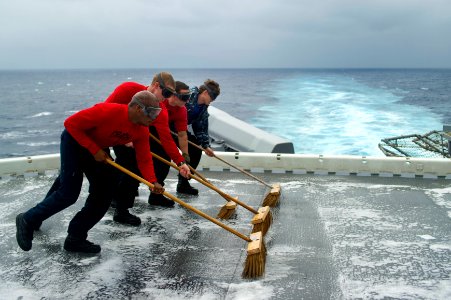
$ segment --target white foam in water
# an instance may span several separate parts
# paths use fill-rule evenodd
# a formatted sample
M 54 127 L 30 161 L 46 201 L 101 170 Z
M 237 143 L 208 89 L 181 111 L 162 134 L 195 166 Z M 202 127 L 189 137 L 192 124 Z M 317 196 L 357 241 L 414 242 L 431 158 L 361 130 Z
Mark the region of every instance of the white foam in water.
M 19 139 L 26 139 L 33 136 L 40 135 L 44 135 L 49 133 L 51 131 L 47 130 L 28 130 L 26 131 L 11 131 L 0 134 L 0 139 L 8 140 Z
M 365 85 L 346 77 L 338 75 L 326 77 L 311 75 L 277 82 L 266 91 L 269 95 L 277 99 L 273 104 L 258 108 L 258 116 L 251 120 L 252 124 L 262 129 L 286 138 L 293 142 L 296 153 L 309 153 L 333 155 L 337 154 L 383 156 L 377 145 L 384 138 L 415 133 L 425 133 L 431 130 L 441 129 L 440 117 L 430 111 L 426 108 L 408 105 L 398 102 L 401 98 L 395 95 L 386 89 L 376 89 Z M 281 116 L 274 118 L 274 113 Z
M 30 118 L 33 118 L 45 116 L 49 116 L 53 114 L 53 112 L 42 112 L 38 113 L 34 115 L 30 116 Z
M 6 140 L 19 138 L 23 136 L 23 133 L 19 131 L 11 131 L 9 132 L 1 133 L 0 135 L 0 139 Z
M 53 141 L 51 142 L 18 142 L 17 145 L 33 147 L 38 147 L 50 145 L 58 145 L 61 143 L 58 141 Z
M 418 237 L 419 237 L 426 240 L 433 240 L 436 238 L 430 235 L 418 235 Z

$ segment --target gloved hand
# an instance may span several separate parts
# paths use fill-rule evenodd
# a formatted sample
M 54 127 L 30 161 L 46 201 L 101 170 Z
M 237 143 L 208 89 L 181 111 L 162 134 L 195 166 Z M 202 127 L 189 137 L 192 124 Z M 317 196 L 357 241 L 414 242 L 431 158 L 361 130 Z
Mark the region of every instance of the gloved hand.
M 185 160 L 185 162 L 189 164 L 190 162 L 190 157 L 188 153 L 182 153 L 182 155 Z

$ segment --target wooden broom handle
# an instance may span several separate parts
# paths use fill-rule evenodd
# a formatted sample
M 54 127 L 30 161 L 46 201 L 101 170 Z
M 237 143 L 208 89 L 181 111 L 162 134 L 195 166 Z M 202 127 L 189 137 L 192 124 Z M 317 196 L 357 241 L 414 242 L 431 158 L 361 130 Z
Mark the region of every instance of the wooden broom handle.
M 192 206 L 186 203 L 174 196 L 166 192 L 163 193 L 163 194 L 187 209 L 188 209 L 206 219 L 210 221 L 241 238 L 242 239 L 248 242 L 252 242 L 252 240 L 248 237 L 228 226 L 219 221 L 203 212 Z M 153 189 L 154 185 L 143 178 L 123 167 L 118 164 L 110 159 L 106 159 L 107 163 L 146 185 Z
M 225 198 L 229 201 L 232 201 L 236 203 L 250 211 L 255 214 L 258 214 L 259 212 L 253 208 L 242 202 L 236 199 L 225 193 L 212 184 L 204 181 L 195 175 L 191 175 L 191 177 L 199 182 L 204 185 L 215 191 Z M 160 156 L 152 152 L 151 151 L 152 156 L 163 162 L 168 165 L 169 165 L 178 170 L 180 169 L 178 166 L 173 163 L 168 161 Z
M 210 184 L 212 185 L 210 181 L 208 180 L 195 169 L 191 166 L 188 163 L 188 166 L 191 172 L 201 179 L 205 182 Z
M 204 181 L 209 183 L 209 182 L 206 178 L 196 171 L 193 167 L 188 164 L 188 166 L 191 172 L 192 172 L 202 179 Z M 151 133 L 149 132 L 150 137 L 155 141 L 161 145 L 161 141 Z M 175 133 L 171 132 L 172 133 L 174 134 Z
M 220 190 L 210 182 L 203 176 L 198 172 L 191 166 L 188 163 L 188 166 L 193 173 L 198 176 L 190 175 L 190 176 L 202 184 L 217 192 L 218 193 L 228 201 L 232 201 L 236 203 L 250 211 L 255 214 L 258 214 L 259 212 L 253 208 L 242 202 L 237 199 L 234 198 Z M 180 171 L 180 169 L 177 165 L 172 163 L 160 156 L 155 153 L 151 152 L 152 156 L 163 162 L 168 165 L 171 166 L 177 170 Z M 161 145 L 161 141 L 151 133 L 149 133 L 152 139 L 153 139 Z
M 219 157 L 214 154 L 214 157 L 221 161 L 222 162 L 234 168 L 247 175 L 265 185 L 270 188 L 272 188 L 273 187 L 269 184 L 265 182 L 259 178 L 241 168 L 228 162 L 225 160 Z
M 224 163 L 249 176 L 263 184 L 270 188 L 272 188 L 272 186 L 261 179 L 248 172 L 237 166 L 230 163 L 219 157 L 215 154 L 213 154 L 213 157 L 217 158 L 219 160 Z M 204 151 L 206 150 L 202 147 L 194 143 L 188 139 L 188 143 L 202 151 Z M 171 133 L 175 135 L 175 133 L 171 131 Z

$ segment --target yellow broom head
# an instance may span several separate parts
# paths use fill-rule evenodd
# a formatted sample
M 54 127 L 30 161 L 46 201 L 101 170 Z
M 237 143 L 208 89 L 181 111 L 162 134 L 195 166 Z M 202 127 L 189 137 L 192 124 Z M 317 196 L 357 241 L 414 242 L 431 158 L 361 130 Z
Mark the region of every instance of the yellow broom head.
M 217 216 L 217 218 L 222 219 L 228 219 L 235 213 L 237 204 L 236 203 L 232 201 L 228 201 L 228 203 L 222 207 Z
M 261 232 L 251 233 L 250 239 L 253 241 L 249 242 L 247 250 L 247 257 L 244 265 L 244 269 L 242 275 L 243 278 L 254 278 L 261 277 L 264 273 L 265 269 L 266 257 L 266 248 L 263 240 L 263 236 Z
M 279 202 L 280 194 L 281 189 L 280 184 L 273 184 L 272 188 L 271 189 L 265 197 L 263 201 L 263 206 L 268 206 L 272 207 L 276 206 Z
M 253 225 L 253 229 L 252 231 L 253 233 L 261 231 L 263 235 L 267 235 L 266 234 L 272 223 L 273 218 L 269 206 L 264 206 L 266 207 L 260 207 L 258 210 L 258 214 L 254 215 L 254 216 L 251 222 Z

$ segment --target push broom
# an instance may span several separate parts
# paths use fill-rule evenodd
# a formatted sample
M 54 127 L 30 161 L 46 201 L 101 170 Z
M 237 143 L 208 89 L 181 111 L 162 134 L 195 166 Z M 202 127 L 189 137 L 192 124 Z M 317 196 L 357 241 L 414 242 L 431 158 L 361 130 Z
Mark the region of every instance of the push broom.
M 279 201 L 281 191 L 281 187 L 279 183 L 278 183 L 271 185 L 268 183 L 250 173 L 235 165 L 231 163 L 230 163 L 214 154 L 213 153 L 213 157 L 243 173 L 244 174 L 254 179 L 263 184 L 271 189 L 266 195 L 263 201 L 262 206 L 268 206 L 273 207 L 277 205 Z M 205 152 L 204 148 L 188 140 L 188 143 L 197 148 L 200 150 Z M 175 133 L 171 131 L 172 135 L 176 135 Z
M 184 202 L 178 198 L 164 191 L 163 194 L 185 208 L 212 222 L 247 242 L 248 242 L 247 251 L 247 256 L 244 264 L 244 268 L 242 274 L 243 278 L 255 278 L 260 277 L 264 274 L 266 259 L 266 248 L 265 246 L 262 232 L 251 233 L 250 238 L 219 221 L 200 210 Z M 151 188 L 155 186 L 143 178 L 116 163 L 109 158 L 105 161 L 112 166 L 146 185 Z
M 236 207 L 236 203 L 232 201 L 231 200 L 220 193 L 220 195 L 228 201 L 228 203 L 222 207 L 220 211 L 217 216 L 218 218 L 223 219 L 228 219 L 235 213 Z M 210 183 L 207 179 L 200 174 L 192 167 L 188 164 L 188 166 L 191 172 L 195 174 L 205 182 Z M 152 152 L 151 152 L 153 156 L 160 160 L 161 161 L 169 165 L 172 165 L 167 160 L 163 158 Z M 161 141 L 151 133 L 149 133 L 150 137 L 155 141 L 161 145 Z M 179 170 L 178 166 L 174 167 L 178 170 Z M 202 182 L 198 180 L 198 181 L 202 183 Z
M 221 219 L 228 219 L 234 212 L 237 204 L 243 207 L 254 214 L 254 216 L 251 222 L 253 224 L 253 228 L 252 233 L 261 231 L 264 236 L 267 232 L 272 223 L 272 213 L 270 210 L 269 206 L 261 207 L 258 210 L 258 211 L 239 200 L 225 193 L 209 182 L 202 179 L 195 175 L 191 175 L 192 178 L 211 189 L 215 191 L 228 201 L 228 203 L 222 207 L 217 217 Z M 181 169 L 175 164 L 171 162 L 152 152 L 151 151 L 152 156 L 177 170 Z
M 199 178 L 191 176 L 193 178 L 211 189 L 215 191 L 220 195 L 226 200 L 227 200 L 227 204 L 222 207 L 218 213 L 217 218 L 224 219 L 228 219 L 235 213 L 236 209 L 236 204 L 238 204 L 255 214 L 251 222 L 253 224 L 253 228 L 252 232 L 262 231 L 265 236 L 272 223 L 272 213 L 268 206 L 260 207 L 258 211 L 249 206 L 235 198 L 223 192 L 216 187 L 203 176 L 188 164 L 189 168 Z M 151 153 L 154 157 L 168 165 L 171 166 L 179 171 L 180 169 L 178 166 L 172 163 L 160 156 L 152 152 Z M 150 137 L 161 145 L 161 141 L 151 133 L 149 133 Z
M 192 167 L 188 165 L 190 169 L 191 172 L 198 177 L 203 180 L 203 182 L 199 181 L 196 177 L 195 179 L 199 182 L 202 183 L 206 186 L 215 191 L 220 195 L 226 200 L 227 200 L 227 204 L 222 207 L 219 212 L 217 216 L 217 218 L 224 219 L 228 219 L 233 215 L 234 215 L 236 208 L 236 204 L 233 200 L 233 199 L 238 200 L 238 198 L 234 198 L 231 200 L 232 196 L 226 194 L 217 188 L 209 181 Z M 194 178 L 193 176 L 190 177 Z

